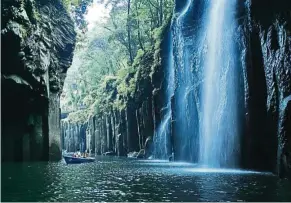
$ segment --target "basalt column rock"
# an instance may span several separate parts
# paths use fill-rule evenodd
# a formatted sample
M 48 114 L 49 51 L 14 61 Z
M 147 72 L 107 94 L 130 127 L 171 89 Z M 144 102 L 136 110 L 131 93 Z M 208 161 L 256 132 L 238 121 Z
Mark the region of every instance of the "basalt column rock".
M 154 132 L 153 121 L 152 110 L 152 106 L 151 99 L 149 98 L 143 102 L 140 108 L 136 110 L 136 116 L 138 129 L 138 133 L 139 149 L 145 149 L 146 153 L 144 154 L 148 155 L 146 157 L 150 156 L 151 152 L 151 147 L 149 144 L 149 142 L 147 143 L 148 145 L 146 145 L 146 140 L 151 140 L 153 136 Z
M 126 156 L 129 151 L 128 150 L 127 132 L 126 125 L 126 117 L 125 110 L 120 110 L 118 114 L 119 116 L 119 122 L 117 128 L 117 132 L 119 148 L 118 152 L 119 156 Z
M 280 106 L 279 125 L 279 142 L 280 144 L 278 148 L 278 154 L 277 152 L 278 158 L 278 171 L 280 176 L 283 177 L 288 177 L 291 181 L 291 151 L 290 153 L 291 147 L 291 95 L 290 95 L 284 99 Z
M 49 124 L 49 150 L 50 160 L 58 160 L 61 153 L 61 141 L 60 137 L 61 133 L 60 116 L 60 106 L 59 95 L 55 93 L 52 93 L 49 98 L 49 120 L 48 118 Z
M 88 125 L 87 123 L 83 124 L 73 123 L 68 122 L 66 119 L 62 119 L 64 120 L 61 120 L 61 127 L 62 131 L 63 149 L 66 150 L 68 151 L 66 152 L 76 152 L 78 148 L 79 149 L 84 152 L 87 148 L 88 150 L 88 144 L 86 143 L 88 140 L 86 136 L 87 136 L 87 131 Z
M 60 133 L 60 120 L 59 99 L 67 69 L 71 64 L 75 42 L 76 35 L 73 22 L 61 2 L 57 0 L 46 1 L 40 0 L 22 1 L 15 1 L 5 0 L 0 3 L 2 3 L 1 12 L 2 16 L 1 35 L 2 62 L 1 66 L 2 102 L 2 161 L 25 161 L 58 160 L 61 158 Z
M 89 119 L 87 130 L 86 133 L 86 140 L 87 150 L 91 152 L 91 153 L 95 153 L 95 127 L 96 117 L 94 116 Z
M 107 150 L 111 152 L 113 151 L 113 139 L 112 124 L 111 115 L 110 112 L 107 116 L 106 114 L 106 129 L 107 137 L 106 135 L 107 139 Z
M 246 131 L 242 149 L 244 157 L 243 163 L 248 167 L 264 170 L 268 170 L 280 173 L 284 167 L 284 174 L 290 173 L 290 154 L 291 150 L 290 145 L 290 133 L 287 129 L 291 124 L 283 115 L 288 115 L 288 108 L 281 109 L 284 102 L 291 93 L 291 30 L 291 5 L 288 0 L 274 1 L 265 1 L 259 0 L 255 1 L 248 0 L 246 3 L 244 21 L 240 23 L 243 28 L 246 56 L 245 65 L 246 63 L 246 76 L 247 80 L 246 97 L 247 108 L 246 121 Z
M 103 154 L 108 151 L 107 132 L 106 120 L 106 116 L 103 115 L 101 119 L 101 132 L 100 136 L 101 140 L 101 153 Z
M 127 134 L 128 152 L 138 151 L 139 150 L 138 141 L 137 121 L 136 119 L 135 108 L 131 105 L 129 105 L 126 109 L 126 122 Z
M 117 152 L 117 144 L 116 146 L 117 142 L 116 127 L 117 123 L 116 125 L 116 115 L 114 111 L 112 109 L 110 113 L 111 121 L 112 137 L 112 143 L 113 151 L 116 156 Z
M 79 136 L 81 140 L 81 145 L 80 149 L 83 151 L 87 150 L 88 152 L 95 153 L 95 117 L 93 116 L 91 117 L 90 117 L 86 123 L 81 125 L 80 129 Z
M 100 118 L 99 120 L 96 116 L 95 123 L 95 154 L 97 155 L 101 155 L 102 151 L 101 153 L 101 131 Z

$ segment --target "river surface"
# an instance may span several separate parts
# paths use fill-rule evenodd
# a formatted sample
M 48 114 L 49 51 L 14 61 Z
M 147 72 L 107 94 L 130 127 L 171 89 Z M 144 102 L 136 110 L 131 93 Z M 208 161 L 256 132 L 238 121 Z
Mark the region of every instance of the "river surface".
M 2 178 L 2 183 L 1 188 L 2 192 L 1 201 L 192 201 L 291 201 L 291 183 L 285 180 L 280 180 L 274 175 L 267 173 L 258 173 L 249 171 L 229 170 L 209 170 L 198 168 L 195 164 L 148 160 L 141 160 L 111 157 L 98 157 L 95 163 L 75 165 L 67 165 L 62 161 L 55 163 L 24 163 L 2 164 L 1 168 Z

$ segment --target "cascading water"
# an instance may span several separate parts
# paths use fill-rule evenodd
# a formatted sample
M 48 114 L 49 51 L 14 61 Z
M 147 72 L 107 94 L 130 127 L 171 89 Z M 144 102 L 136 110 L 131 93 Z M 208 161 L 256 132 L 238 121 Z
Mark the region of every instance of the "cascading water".
M 235 17 L 236 5 L 236 0 L 222 0 L 194 1 L 188 0 L 184 8 L 176 19 L 173 29 L 175 81 L 176 86 L 175 90 L 174 101 L 175 115 L 172 117 L 175 122 L 173 129 L 174 137 L 175 159 L 197 162 L 207 167 L 235 167 L 239 149 L 239 140 L 237 121 L 237 62 L 238 55 L 234 33 L 237 26 Z
M 193 1 L 188 0 L 185 6 L 175 20 L 173 27 L 174 60 L 175 76 L 175 85 L 176 83 L 174 101 L 175 114 L 173 115 L 173 119 L 175 122 L 173 130 L 174 136 L 174 145 L 175 159 L 178 160 L 197 162 L 198 144 L 196 139 L 198 136 L 198 131 L 196 131 L 198 124 L 198 108 L 197 110 L 198 101 L 196 104 L 197 95 L 195 91 L 196 84 L 194 82 L 192 65 L 193 65 L 192 55 L 193 51 L 191 46 L 192 42 L 188 34 L 190 26 L 185 21 L 188 17 L 189 11 Z
M 172 113 L 171 106 L 171 97 L 173 96 L 174 92 L 174 75 L 173 58 L 172 37 L 170 37 L 170 52 L 168 65 L 167 74 L 167 78 L 166 99 L 166 106 L 163 111 L 165 112 L 165 114 L 156 132 L 155 131 L 154 142 L 154 157 L 160 159 L 169 159 L 172 150 L 171 150 L 169 146 L 171 146 L 170 140 L 171 130 Z
M 234 36 L 236 26 L 235 13 L 236 0 L 213 0 L 209 2 L 209 7 L 208 11 L 209 15 L 205 31 L 206 35 L 205 42 L 206 47 L 204 68 L 204 80 L 202 94 L 202 122 L 200 122 L 200 151 L 199 162 L 210 167 L 223 167 L 221 166 L 234 167 L 236 164 L 236 160 L 238 145 L 237 106 L 236 83 L 235 79 L 237 74 L 236 69 L 236 50 Z
M 169 157 L 169 152 L 168 148 L 169 144 L 170 126 L 171 118 L 171 112 L 170 110 L 166 110 L 168 111 L 160 124 L 158 129 L 154 138 L 154 144 L 155 146 L 154 151 L 155 149 L 154 154 L 155 158 L 160 159 L 168 159 Z
M 164 115 L 162 120 L 155 134 L 154 139 L 154 154 L 155 158 L 164 159 L 168 159 L 172 151 L 169 147 L 173 144 L 170 141 L 171 129 L 172 115 L 172 106 L 171 99 L 174 94 L 175 86 L 175 75 L 174 58 L 173 53 L 174 55 L 173 44 L 173 34 L 178 31 L 180 37 L 180 41 L 182 41 L 181 30 L 183 18 L 189 9 L 192 0 L 188 0 L 186 7 L 182 11 L 178 17 L 177 21 L 178 26 L 171 25 L 172 30 L 171 32 L 169 46 L 170 46 L 169 53 L 169 60 L 167 70 L 167 77 L 166 100 L 167 103 L 164 109 Z M 191 90 L 191 81 L 189 72 L 191 70 L 187 70 L 188 72 L 184 74 L 188 76 L 186 80 L 188 92 L 183 95 L 183 101 L 188 97 Z M 186 106 L 184 103 L 182 106 Z

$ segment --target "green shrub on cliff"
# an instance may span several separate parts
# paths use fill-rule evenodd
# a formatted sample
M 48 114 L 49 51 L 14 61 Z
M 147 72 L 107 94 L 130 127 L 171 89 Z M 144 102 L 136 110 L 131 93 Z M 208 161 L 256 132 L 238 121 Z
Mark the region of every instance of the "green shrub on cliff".
M 137 102 L 141 99 L 142 95 L 148 95 L 150 90 L 149 86 L 152 67 L 157 66 L 156 61 L 159 62 L 154 56 L 155 52 L 159 53 L 159 46 L 162 36 L 164 25 L 169 23 L 168 19 L 172 12 L 173 0 L 162 0 L 163 5 L 158 4 L 154 5 L 146 1 L 136 0 L 129 1 L 123 0 L 118 2 L 109 0 L 106 6 L 111 7 L 109 18 L 103 21 L 97 22 L 95 28 L 84 35 L 80 34 L 72 69 L 77 70 L 67 76 L 63 96 L 62 109 L 70 109 L 74 111 L 78 110 L 78 113 L 74 113 L 70 118 L 72 121 L 77 122 L 76 117 L 80 116 L 80 120 L 93 115 L 105 114 L 113 109 L 123 109 L 127 106 L 129 102 Z M 156 10 L 154 6 L 161 6 L 161 10 Z M 79 109 L 79 106 L 86 106 L 85 110 Z M 83 110 L 83 114 L 79 113 Z M 66 0 L 67 3 L 71 1 Z
M 66 119 L 68 121 L 71 123 L 78 123 L 82 124 L 87 122 L 89 113 L 88 110 L 80 110 L 70 113 Z

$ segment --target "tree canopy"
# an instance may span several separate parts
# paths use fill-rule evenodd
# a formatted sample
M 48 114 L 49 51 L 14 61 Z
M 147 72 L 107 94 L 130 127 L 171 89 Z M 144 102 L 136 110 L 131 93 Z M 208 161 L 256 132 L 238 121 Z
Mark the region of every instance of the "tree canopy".
M 103 4 L 109 11 L 109 16 L 95 23 L 94 28 L 86 32 L 79 31 L 73 64 L 68 73 L 61 100 L 61 105 L 62 111 L 71 112 L 75 112 L 73 115 L 77 116 L 82 121 L 90 115 L 103 111 L 110 105 L 120 108 L 124 108 L 124 99 L 132 96 L 135 90 L 136 76 L 136 65 L 145 53 L 153 50 L 158 33 L 160 29 L 171 17 L 173 6 L 173 0 L 97 0 L 95 3 Z M 87 116 L 79 116 L 83 112 Z M 78 25 L 78 18 L 75 23 Z
M 86 29 L 87 31 L 87 23 L 85 19 L 84 20 L 84 15 L 87 13 L 88 7 L 92 5 L 93 1 L 94 0 L 62 0 L 62 1 L 64 5 L 67 9 L 70 14 L 72 15 L 73 19 L 76 24 L 77 28 L 83 31 L 84 33 Z

